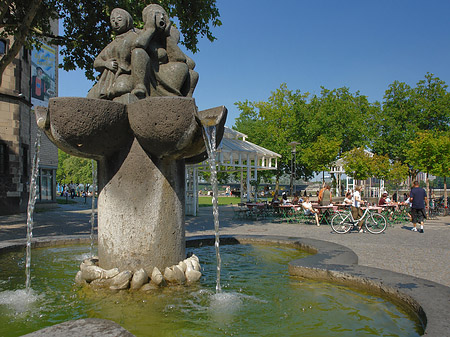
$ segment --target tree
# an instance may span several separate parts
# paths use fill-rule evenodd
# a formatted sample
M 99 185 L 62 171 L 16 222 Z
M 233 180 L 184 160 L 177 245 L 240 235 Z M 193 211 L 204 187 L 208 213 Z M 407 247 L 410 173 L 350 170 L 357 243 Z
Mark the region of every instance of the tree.
M 438 146 L 437 153 L 437 161 L 436 165 L 432 168 L 431 173 L 438 176 L 443 177 L 444 193 L 444 206 L 447 214 L 447 188 L 446 179 L 450 174 L 450 136 L 449 132 L 441 132 L 438 136 L 436 141 Z
M 135 1 L 129 0 L 101 0 L 97 1 L 83 0 L 79 1 L 63 0 L 3 0 L 0 5 L 0 37 L 14 36 L 14 41 L 8 50 L 0 59 L 0 84 L 2 75 L 7 65 L 12 62 L 22 47 L 31 48 L 33 44 L 39 45 L 44 38 L 48 43 L 61 46 L 62 62 L 61 67 L 68 71 L 78 68 L 85 69 L 87 78 L 93 79 L 93 60 L 107 44 L 111 40 L 112 32 L 109 22 L 109 16 L 113 8 L 119 7 L 128 11 L 133 17 L 136 27 L 143 26 L 141 13 L 143 8 L 150 3 L 157 3 L 164 7 L 171 18 L 178 18 L 177 25 L 183 37 L 181 43 L 193 52 L 197 52 L 198 36 L 205 37 L 211 41 L 216 40 L 209 28 L 221 25 L 220 16 L 215 0 L 192 0 L 188 1 L 168 0 Z M 63 18 L 64 34 L 57 36 L 52 34 L 50 21 Z
M 334 162 L 337 158 L 341 145 L 342 141 L 335 138 L 327 139 L 325 135 L 320 135 L 314 143 L 310 144 L 310 146 L 303 149 L 301 154 L 301 158 L 304 163 L 313 171 L 318 172 L 322 171 L 329 170 L 330 164 Z
M 370 154 L 366 152 L 363 148 L 356 148 L 344 153 L 342 156 L 344 160 L 344 164 L 343 167 L 347 175 L 352 177 L 354 179 L 361 180 L 365 180 L 371 177 L 372 171 L 371 165 L 372 161 Z
M 304 119 L 300 117 L 304 114 L 306 107 L 306 100 L 308 93 L 302 94 L 299 90 L 295 91 L 289 90 L 285 84 L 281 84 L 279 89 L 273 92 L 266 102 L 249 102 L 248 100 L 235 103 L 241 112 L 239 116 L 235 121 L 235 129 L 247 135 L 252 142 L 282 155 L 282 157 L 278 162 L 278 168 L 275 173 L 277 178 L 277 185 L 280 176 L 285 172 L 289 172 L 290 168 L 291 149 L 289 143 L 295 141 L 299 142 L 303 148 L 304 143 L 300 129 L 300 125 Z M 298 173 L 302 176 L 310 176 L 312 172 L 302 163 L 297 162 Z
M 408 85 L 402 82 L 394 81 L 385 92 L 383 106 L 383 117 L 380 121 L 380 136 L 373 141 L 372 148 L 375 153 L 387 154 L 392 160 L 405 162 L 405 152 L 408 146 L 407 144 L 416 130 L 414 116 L 413 117 L 414 105 L 412 98 L 413 94 L 413 89 Z
M 409 173 L 409 167 L 405 164 L 398 161 L 395 161 L 391 163 L 391 164 L 388 176 L 387 178 L 389 182 L 397 192 L 397 196 L 398 194 L 398 190 L 400 186 L 405 180 L 408 177 Z
M 380 123 L 379 137 L 375 138 L 372 147 L 374 152 L 388 155 L 391 159 L 405 163 L 407 157 L 406 153 L 409 147 L 409 141 L 415 139 L 418 132 L 429 130 L 449 130 L 450 126 L 450 95 L 447 91 L 447 87 L 446 83 L 433 75 L 427 72 L 424 79 L 418 82 L 415 89 L 404 83 L 397 81 L 390 85 L 384 96 L 383 109 L 383 118 L 379 119 Z M 410 175 L 413 179 L 418 171 L 410 166 Z
M 308 105 L 307 114 L 304 118 L 306 123 L 302 125 L 302 131 L 310 142 L 314 142 L 321 134 L 328 139 L 336 139 L 342 142 L 339 155 L 354 148 L 367 145 L 372 137 L 371 133 L 374 116 L 376 116 L 378 110 L 377 105 L 372 105 L 368 102 L 367 97 L 359 94 L 359 92 L 351 93 L 349 89 L 345 87 L 329 90 L 322 87 L 321 96 L 313 96 Z
M 64 184 L 68 184 L 71 182 L 78 184 L 80 183 L 87 184 L 93 184 L 92 169 L 92 160 L 69 155 L 61 150 L 58 149 L 58 166 L 56 174 L 56 178 L 59 183 Z
M 370 169 L 371 175 L 372 177 L 384 180 L 388 179 L 391 171 L 391 163 L 389 158 L 387 155 L 383 155 L 373 154 L 373 155 L 370 159 Z
M 437 168 L 439 168 L 443 160 L 438 141 L 438 134 L 432 131 L 421 131 L 423 132 L 418 132 L 416 138 L 408 142 L 409 147 L 406 153 L 407 163 L 418 170 L 426 173 L 426 189 L 428 194 L 429 188 L 429 179 L 428 175 Z M 429 204 L 429 199 L 427 199 L 427 208 Z

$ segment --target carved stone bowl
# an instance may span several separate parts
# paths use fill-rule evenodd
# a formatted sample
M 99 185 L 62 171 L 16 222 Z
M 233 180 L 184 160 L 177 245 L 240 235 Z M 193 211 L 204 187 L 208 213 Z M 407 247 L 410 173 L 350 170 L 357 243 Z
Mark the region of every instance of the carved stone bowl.
M 174 159 L 191 157 L 203 152 L 205 149 L 200 122 L 196 119 L 197 109 L 194 99 L 182 97 L 157 97 L 153 98 L 144 99 L 128 105 L 128 115 L 129 121 L 132 131 L 142 147 L 149 153 L 160 158 L 174 158 Z
M 128 146 L 131 142 L 133 138 L 128 121 L 126 107 L 124 104 L 104 100 L 73 97 L 59 97 L 50 99 L 49 103 L 48 110 L 38 110 L 36 116 L 38 124 L 55 143 L 58 147 L 67 152 L 76 155 L 91 158 L 97 158 L 111 154 L 115 152 L 122 147 Z

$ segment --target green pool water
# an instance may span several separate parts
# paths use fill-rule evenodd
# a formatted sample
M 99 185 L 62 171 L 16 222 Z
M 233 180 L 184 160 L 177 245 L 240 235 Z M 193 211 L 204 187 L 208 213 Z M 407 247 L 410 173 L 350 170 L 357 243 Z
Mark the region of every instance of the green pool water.
M 203 270 L 202 282 L 189 286 L 178 286 L 159 289 L 150 294 L 124 291 L 116 293 L 80 288 L 74 285 L 73 280 L 82 260 L 87 257 L 89 245 L 34 249 L 32 255 L 32 293 L 27 295 L 24 289 L 25 279 L 24 254 L 19 252 L 0 255 L 0 336 L 19 336 L 49 326 L 69 320 L 84 318 L 101 318 L 113 320 L 137 336 L 350 336 L 420 336 L 423 332 L 417 322 L 387 300 L 354 291 L 348 288 L 325 283 L 304 280 L 290 276 L 287 270 L 287 262 L 308 255 L 292 247 L 259 245 L 231 245 L 221 246 L 222 266 L 221 281 L 223 292 L 215 295 L 216 265 L 214 246 L 188 249 L 200 257 Z

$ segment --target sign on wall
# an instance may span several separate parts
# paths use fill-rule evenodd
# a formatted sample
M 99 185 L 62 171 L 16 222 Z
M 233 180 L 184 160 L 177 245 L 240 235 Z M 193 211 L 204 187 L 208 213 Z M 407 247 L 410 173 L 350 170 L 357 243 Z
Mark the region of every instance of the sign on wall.
M 32 74 L 31 83 L 31 103 L 35 106 L 48 106 L 48 100 L 56 95 L 56 50 L 44 44 L 42 44 L 39 50 L 35 46 L 32 51 L 31 62 L 31 70 Z

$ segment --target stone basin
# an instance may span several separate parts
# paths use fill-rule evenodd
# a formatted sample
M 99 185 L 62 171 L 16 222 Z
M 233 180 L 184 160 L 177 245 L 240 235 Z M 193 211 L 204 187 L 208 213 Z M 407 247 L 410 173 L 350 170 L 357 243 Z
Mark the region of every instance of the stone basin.
M 133 139 L 133 135 L 129 126 L 126 105 L 110 101 L 77 97 L 59 97 L 50 99 L 48 109 L 44 107 L 37 107 L 36 116 L 38 125 L 43 128 L 48 137 L 60 148 L 66 152 L 78 156 L 97 159 L 110 155 L 115 152 L 124 147 L 129 147 Z

